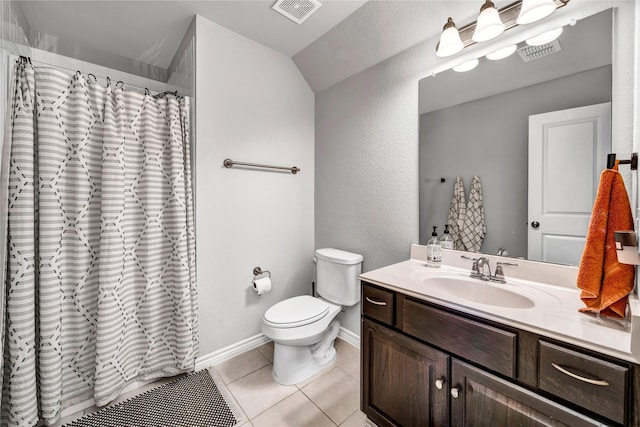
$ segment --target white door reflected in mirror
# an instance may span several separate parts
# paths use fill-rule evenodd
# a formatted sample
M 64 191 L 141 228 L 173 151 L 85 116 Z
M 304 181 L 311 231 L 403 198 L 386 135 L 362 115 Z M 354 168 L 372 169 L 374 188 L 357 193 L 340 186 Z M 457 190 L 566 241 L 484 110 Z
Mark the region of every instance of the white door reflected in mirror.
M 527 258 L 562 264 L 578 265 L 584 247 L 588 226 L 601 172 L 606 166 L 606 157 L 611 148 L 611 102 L 529 116 L 528 197 L 528 249 Z

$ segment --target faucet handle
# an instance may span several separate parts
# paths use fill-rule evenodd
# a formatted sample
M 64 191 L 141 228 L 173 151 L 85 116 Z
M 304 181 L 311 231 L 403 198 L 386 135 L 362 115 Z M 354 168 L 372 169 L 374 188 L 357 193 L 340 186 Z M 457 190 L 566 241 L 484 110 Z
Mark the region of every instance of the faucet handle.
M 471 269 L 470 277 L 475 278 L 481 278 L 482 275 L 481 275 L 478 262 L 480 260 L 477 258 L 475 258 L 464 255 L 461 255 L 461 258 L 464 259 L 468 260 L 472 260 L 473 262 Z
M 504 275 L 503 265 L 513 266 L 517 266 L 518 264 L 517 263 L 505 262 L 498 261 L 496 264 L 495 272 L 491 279 L 491 281 L 498 283 L 504 284 L 506 283 L 506 279 Z
M 490 279 L 493 283 L 494 282 L 503 284 L 506 283 L 506 279 L 504 275 L 503 267 L 502 267 L 501 263 L 497 263 L 494 274 Z
M 497 264 L 499 266 L 505 265 L 510 266 L 516 266 L 517 268 L 518 264 L 516 263 L 502 261 L 498 261 Z
M 481 276 L 481 274 L 479 268 L 479 264 L 477 259 L 474 259 L 472 264 L 470 276 L 473 278 L 480 278 Z

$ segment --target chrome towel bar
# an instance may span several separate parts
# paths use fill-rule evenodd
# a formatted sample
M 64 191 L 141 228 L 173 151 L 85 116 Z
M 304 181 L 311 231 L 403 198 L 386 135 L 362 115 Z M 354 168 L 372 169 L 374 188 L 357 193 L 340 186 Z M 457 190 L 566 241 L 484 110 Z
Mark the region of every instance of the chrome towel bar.
M 295 174 L 301 170 L 297 166 L 290 167 L 286 167 L 269 165 L 252 163 L 239 162 L 229 159 L 225 159 L 223 164 L 226 168 L 230 168 L 235 165 L 252 167 L 285 170 L 289 171 L 293 174 Z

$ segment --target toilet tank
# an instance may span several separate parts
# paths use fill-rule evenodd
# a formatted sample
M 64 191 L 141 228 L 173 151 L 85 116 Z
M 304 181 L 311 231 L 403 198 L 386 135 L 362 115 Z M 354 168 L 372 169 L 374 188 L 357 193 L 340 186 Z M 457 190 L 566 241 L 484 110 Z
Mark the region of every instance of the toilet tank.
M 316 249 L 315 256 L 317 264 L 316 269 L 316 288 L 317 292 L 321 297 L 337 304 L 348 306 L 352 306 L 360 301 L 360 294 L 359 279 L 356 278 L 361 272 L 361 268 L 363 259 L 362 255 L 331 248 Z

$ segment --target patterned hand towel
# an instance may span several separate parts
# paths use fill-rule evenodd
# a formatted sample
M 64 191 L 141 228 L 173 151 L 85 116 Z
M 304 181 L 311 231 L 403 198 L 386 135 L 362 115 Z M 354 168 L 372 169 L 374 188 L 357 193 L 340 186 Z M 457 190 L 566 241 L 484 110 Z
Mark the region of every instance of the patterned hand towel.
M 479 177 L 475 175 L 472 180 L 469 197 L 464 218 L 464 224 L 461 233 L 462 241 L 467 251 L 474 252 L 479 251 L 486 233 L 486 228 L 484 215 L 482 189 Z
M 588 312 L 599 313 L 606 316 L 621 318 L 625 317 L 628 295 L 633 290 L 635 268 L 631 265 L 622 264 L 618 262 L 615 246 L 614 231 L 619 230 L 633 230 L 633 220 L 629 200 L 622 177 L 617 170 L 617 163 L 614 169 L 606 169 L 601 173 L 599 185 L 588 229 L 585 246 L 580 263 L 577 280 L 577 285 L 581 290 L 581 298 L 587 307 L 580 308 L 580 312 Z
M 463 227 L 466 209 L 466 203 L 464 189 L 463 179 L 459 176 L 455 178 L 452 198 L 448 214 L 448 219 L 449 231 L 454 243 L 454 249 L 459 250 L 465 250 L 465 246 L 462 242 L 461 235 L 461 231 Z

